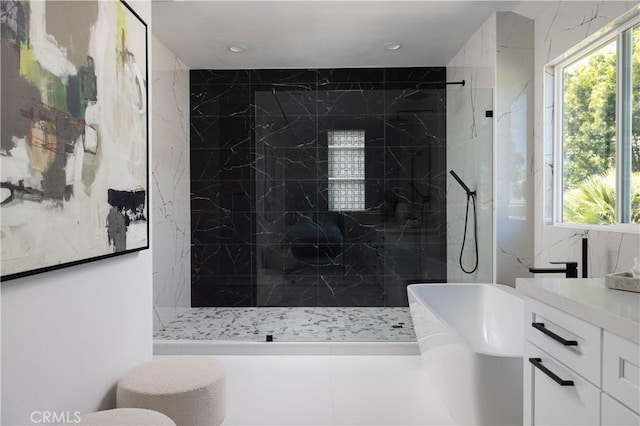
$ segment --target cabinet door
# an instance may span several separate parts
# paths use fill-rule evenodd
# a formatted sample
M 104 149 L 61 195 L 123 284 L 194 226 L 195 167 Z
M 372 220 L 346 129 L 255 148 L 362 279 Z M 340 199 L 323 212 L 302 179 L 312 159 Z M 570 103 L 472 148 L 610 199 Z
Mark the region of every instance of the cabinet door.
M 613 399 L 605 393 L 602 393 L 602 425 L 607 426 L 636 426 L 640 425 L 640 416 Z
M 605 331 L 603 341 L 603 390 L 636 412 L 640 412 L 640 347 L 636 344 L 622 338 L 618 336 Z
M 552 425 L 598 425 L 600 421 L 600 390 L 576 373 L 528 341 L 525 344 L 524 371 L 529 377 L 525 379 L 525 386 L 530 386 L 529 390 L 525 389 L 524 395 L 531 399 L 524 405 L 530 410 L 525 415 L 525 424 L 545 426 Z M 574 382 L 570 385 L 561 385 L 551 378 L 550 374 L 555 375 L 561 380 Z M 529 359 L 538 361 L 537 367 Z

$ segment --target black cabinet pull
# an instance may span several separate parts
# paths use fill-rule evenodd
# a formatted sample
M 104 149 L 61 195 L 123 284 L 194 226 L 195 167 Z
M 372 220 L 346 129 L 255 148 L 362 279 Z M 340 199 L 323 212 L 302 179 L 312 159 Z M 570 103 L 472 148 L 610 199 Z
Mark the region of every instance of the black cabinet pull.
M 574 386 L 574 382 L 571 380 L 564 380 L 551 371 L 549 369 L 542 365 L 542 358 L 529 358 L 529 362 L 557 383 L 562 386 Z
M 543 323 L 533 322 L 531 326 L 557 341 L 566 346 L 577 346 L 579 343 L 575 340 L 567 340 L 560 336 L 547 329 Z

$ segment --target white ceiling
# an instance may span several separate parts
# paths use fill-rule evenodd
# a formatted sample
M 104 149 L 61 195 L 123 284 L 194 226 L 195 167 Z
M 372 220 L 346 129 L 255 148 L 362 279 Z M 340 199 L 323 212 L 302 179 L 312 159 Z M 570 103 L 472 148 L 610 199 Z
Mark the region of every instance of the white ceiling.
M 153 0 L 153 33 L 191 69 L 314 68 L 438 66 L 445 66 L 466 41 L 494 11 L 514 11 L 533 18 L 546 3 L 539 1 L 270 1 L 191 1 Z M 248 51 L 240 54 L 229 53 L 227 46 L 238 44 L 246 46 Z M 396 51 L 383 50 L 382 45 L 387 42 L 399 42 L 403 47 Z

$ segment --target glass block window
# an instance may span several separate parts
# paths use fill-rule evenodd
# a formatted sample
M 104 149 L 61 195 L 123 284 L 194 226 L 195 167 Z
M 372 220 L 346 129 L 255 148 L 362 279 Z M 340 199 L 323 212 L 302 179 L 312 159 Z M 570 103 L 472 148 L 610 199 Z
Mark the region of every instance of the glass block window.
M 328 134 L 328 149 L 329 194 L 328 201 L 330 211 L 365 211 L 365 130 L 330 130 Z
M 357 147 L 364 148 L 365 144 L 365 130 L 330 130 L 328 133 L 328 145 L 331 147 Z
M 364 179 L 364 159 L 365 157 L 363 148 L 342 148 L 340 149 L 333 149 L 329 150 L 329 156 L 328 160 L 329 168 L 329 178 L 341 178 Z

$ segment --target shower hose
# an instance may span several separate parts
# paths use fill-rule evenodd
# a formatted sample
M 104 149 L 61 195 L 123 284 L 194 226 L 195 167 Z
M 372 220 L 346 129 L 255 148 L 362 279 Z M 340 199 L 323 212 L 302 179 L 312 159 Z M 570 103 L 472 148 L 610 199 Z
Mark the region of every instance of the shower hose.
M 478 250 L 477 225 L 476 198 L 476 192 L 471 192 L 467 194 L 467 201 L 465 219 L 464 232 L 462 245 L 460 253 L 459 261 L 462 271 L 468 274 L 473 274 L 478 268 L 478 259 L 479 255 Z M 466 241 L 468 222 L 469 210 L 470 202 L 474 203 L 473 204 L 474 232 L 475 258 L 475 264 L 472 270 L 466 270 L 463 264 L 462 259 Z

